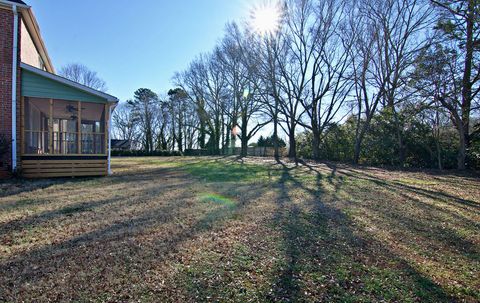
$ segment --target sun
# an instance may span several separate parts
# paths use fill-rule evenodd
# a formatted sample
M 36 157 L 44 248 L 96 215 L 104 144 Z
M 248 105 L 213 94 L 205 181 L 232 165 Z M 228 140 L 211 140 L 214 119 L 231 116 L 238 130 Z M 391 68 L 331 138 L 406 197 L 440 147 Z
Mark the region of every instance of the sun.
M 279 2 L 264 2 L 263 4 L 253 7 L 250 14 L 251 20 L 251 26 L 254 31 L 258 34 L 263 36 L 267 35 L 274 34 L 279 30 L 281 24 L 282 14 L 283 16 L 281 6 Z

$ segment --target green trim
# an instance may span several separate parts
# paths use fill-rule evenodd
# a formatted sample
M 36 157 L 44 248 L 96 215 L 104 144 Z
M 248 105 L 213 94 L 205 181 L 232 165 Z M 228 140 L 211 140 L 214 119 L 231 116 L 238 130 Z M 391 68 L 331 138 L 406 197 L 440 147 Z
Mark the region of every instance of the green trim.
M 42 76 L 23 69 L 22 68 L 21 88 L 22 92 L 22 96 L 28 97 L 32 97 L 78 101 L 98 103 L 109 103 L 108 100 L 81 90 Z

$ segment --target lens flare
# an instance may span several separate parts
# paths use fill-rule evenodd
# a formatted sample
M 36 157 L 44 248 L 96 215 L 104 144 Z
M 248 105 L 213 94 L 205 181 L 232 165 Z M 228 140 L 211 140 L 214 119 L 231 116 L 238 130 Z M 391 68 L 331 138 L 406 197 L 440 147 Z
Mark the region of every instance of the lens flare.
M 234 207 L 238 204 L 233 200 L 221 195 L 213 193 L 204 193 L 199 196 L 199 200 L 202 202 L 207 203 L 213 203 L 221 205 L 228 207 Z
M 282 15 L 282 10 L 280 2 L 264 2 L 263 4 L 256 6 L 251 9 L 250 19 L 250 23 L 253 30 L 258 34 L 263 36 L 271 34 L 275 34 L 279 29 L 281 24 Z
M 237 136 L 240 132 L 240 128 L 238 126 L 234 126 L 231 131 L 233 136 Z

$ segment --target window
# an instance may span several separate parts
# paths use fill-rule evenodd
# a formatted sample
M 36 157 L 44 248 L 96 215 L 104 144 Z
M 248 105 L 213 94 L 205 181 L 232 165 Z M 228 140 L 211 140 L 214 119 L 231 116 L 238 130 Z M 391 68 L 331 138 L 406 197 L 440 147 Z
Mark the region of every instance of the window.
M 24 154 L 105 154 L 106 119 L 105 104 L 60 100 L 54 100 L 34 98 L 25 98 L 24 107 L 24 137 Z

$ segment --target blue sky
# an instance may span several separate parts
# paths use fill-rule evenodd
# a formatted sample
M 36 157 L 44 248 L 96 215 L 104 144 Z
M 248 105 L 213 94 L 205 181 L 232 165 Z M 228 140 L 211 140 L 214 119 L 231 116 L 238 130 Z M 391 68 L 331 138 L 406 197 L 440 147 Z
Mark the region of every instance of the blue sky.
M 98 73 L 107 83 L 108 93 L 117 96 L 122 102 L 131 97 L 137 88 L 147 87 L 162 95 L 172 86 L 171 79 L 175 71 L 180 71 L 187 67 L 191 60 L 200 53 L 210 51 L 223 34 L 225 23 L 229 21 L 240 20 L 248 17 L 250 7 L 260 0 L 141 0 L 134 1 L 118 0 L 87 0 L 77 1 L 55 0 L 24 0 L 33 8 L 50 56 L 56 69 L 66 64 L 75 62 L 82 63 Z

